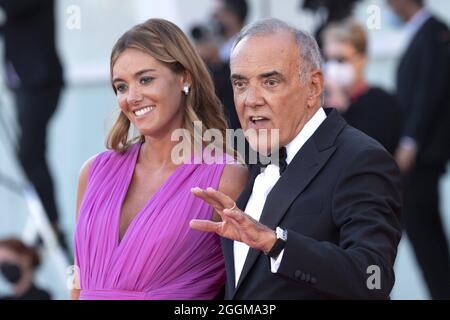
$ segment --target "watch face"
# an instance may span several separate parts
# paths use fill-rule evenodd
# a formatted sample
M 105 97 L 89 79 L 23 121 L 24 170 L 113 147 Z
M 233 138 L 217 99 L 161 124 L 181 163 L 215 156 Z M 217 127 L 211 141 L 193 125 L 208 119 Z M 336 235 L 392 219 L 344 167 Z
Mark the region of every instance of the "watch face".
M 277 238 L 282 240 L 285 241 L 287 240 L 287 230 L 285 230 L 279 227 L 278 226 L 276 230 Z
M 278 227 L 277 227 L 275 233 L 276 231 L 277 240 L 272 248 L 267 254 L 269 256 L 276 259 L 276 258 L 284 248 L 286 244 L 287 240 L 287 230 L 283 230 L 282 228 Z

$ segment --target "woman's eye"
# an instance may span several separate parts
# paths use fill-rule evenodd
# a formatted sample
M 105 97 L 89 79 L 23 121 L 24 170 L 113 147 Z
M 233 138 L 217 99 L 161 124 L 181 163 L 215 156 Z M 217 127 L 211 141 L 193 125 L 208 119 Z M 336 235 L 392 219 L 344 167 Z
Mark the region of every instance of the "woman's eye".
M 117 93 L 118 92 L 124 92 L 126 88 L 126 85 L 124 84 L 120 84 L 116 86 Z
M 140 80 L 140 84 L 147 84 L 151 82 L 154 78 L 150 77 L 142 77 Z

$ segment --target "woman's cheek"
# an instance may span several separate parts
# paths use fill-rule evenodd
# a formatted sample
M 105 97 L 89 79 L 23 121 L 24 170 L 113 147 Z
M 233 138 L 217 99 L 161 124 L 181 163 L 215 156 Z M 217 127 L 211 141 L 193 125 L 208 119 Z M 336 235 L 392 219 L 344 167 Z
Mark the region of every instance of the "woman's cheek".
M 118 102 L 120 109 L 124 112 L 126 112 L 127 108 L 126 97 L 120 96 L 118 98 Z

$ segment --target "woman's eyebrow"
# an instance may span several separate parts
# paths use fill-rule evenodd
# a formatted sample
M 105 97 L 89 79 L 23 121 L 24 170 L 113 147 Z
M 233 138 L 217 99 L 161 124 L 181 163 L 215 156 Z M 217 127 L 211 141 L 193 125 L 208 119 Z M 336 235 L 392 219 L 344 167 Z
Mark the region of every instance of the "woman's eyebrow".
M 154 72 L 157 70 L 155 69 L 149 68 L 151 69 L 144 69 L 135 73 L 135 77 L 136 77 L 148 72 Z
M 157 70 L 155 69 L 150 68 L 148 69 L 144 69 L 137 72 L 136 72 L 134 76 L 137 77 L 145 73 L 150 72 L 154 72 Z M 120 78 L 114 78 L 112 82 L 114 83 L 116 82 L 120 82 L 120 81 L 124 82 L 124 80 Z

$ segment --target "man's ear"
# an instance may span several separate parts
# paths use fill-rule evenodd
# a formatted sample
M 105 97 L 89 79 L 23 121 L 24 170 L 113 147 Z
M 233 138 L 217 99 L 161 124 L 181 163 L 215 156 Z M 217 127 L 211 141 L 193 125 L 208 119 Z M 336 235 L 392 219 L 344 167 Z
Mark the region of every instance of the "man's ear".
M 324 88 L 324 77 L 322 71 L 318 70 L 314 70 L 316 71 L 312 71 L 308 80 L 309 93 L 307 101 L 307 106 L 309 107 L 313 107 L 317 106 L 317 102 L 320 101 Z

